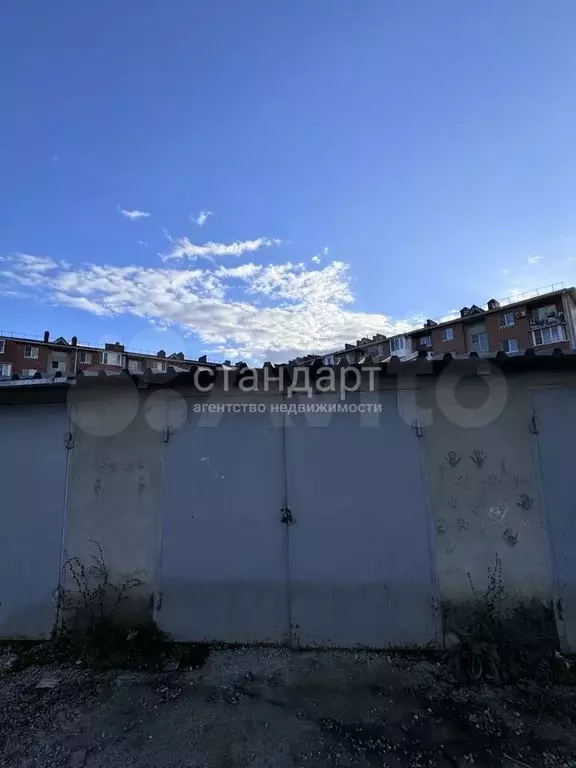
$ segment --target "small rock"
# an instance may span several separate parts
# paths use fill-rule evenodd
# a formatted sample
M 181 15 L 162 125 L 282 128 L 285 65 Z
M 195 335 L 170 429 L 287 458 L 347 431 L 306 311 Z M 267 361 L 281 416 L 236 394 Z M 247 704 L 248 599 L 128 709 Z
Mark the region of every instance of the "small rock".
M 75 751 L 71 755 L 68 764 L 69 768 L 83 768 L 86 763 L 88 751 L 87 749 L 83 749 Z
M 37 689 L 53 689 L 59 684 L 60 680 L 58 677 L 46 675 L 41 678 L 41 679 L 36 686 Z

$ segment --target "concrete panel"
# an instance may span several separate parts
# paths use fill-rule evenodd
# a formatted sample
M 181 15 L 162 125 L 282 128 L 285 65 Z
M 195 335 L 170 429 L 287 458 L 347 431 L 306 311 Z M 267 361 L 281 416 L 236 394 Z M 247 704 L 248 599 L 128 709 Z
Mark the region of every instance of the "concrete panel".
M 302 646 L 380 647 L 430 643 L 437 640 L 438 621 L 434 611 L 435 590 L 430 539 L 429 505 L 422 470 L 420 440 L 414 430 L 400 419 L 395 392 L 348 394 L 345 404 L 381 403 L 383 410 L 375 419 L 374 414 L 345 413 L 290 416 L 286 432 L 288 499 L 295 522 L 289 529 L 291 608 L 294 641 Z M 313 399 L 316 403 L 335 404 L 340 402 L 335 395 L 321 395 Z M 305 397 L 296 402 L 311 403 Z
M 570 652 L 576 652 L 576 561 L 574 555 L 576 547 L 576 486 L 572 477 L 574 469 L 574 460 L 571 448 L 576 432 L 576 389 L 552 389 L 532 392 L 538 427 L 538 437 L 545 494 L 560 603 L 558 607 L 559 628 L 562 633 L 565 646 Z
M 207 414 L 194 413 L 193 407 L 204 401 L 188 400 L 187 422 L 171 435 L 167 450 L 165 492 L 163 507 L 162 604 L 156 620 L 178 640 L 205 641 L 284 643 L 288 636 L 287 531 L 281 520 L 285 489 L 282 428 L 274 424 L 269 413 L 238 412 Z M 256 403 L 256 398 L 229 397 L 222 401 L 229 404 Z M 266 403 L 281 401 L 266 397 Z
M 497 390 L 498 371 L 484 376 L 464 377 L 453 390 L 457 407 L 445 412 L 449 385 L 446 380 L 426 379 L 421 404 L 430 410 L 425 416 L 431 423 L 425 429 L 426 450 L 430 483 L 440 589 L 443 598 L 460 601 L 473 597 L 470 582 L 481 592 L 487 585 L 487 567 L 495 565 L 496 554 L 501 559 L 504 585 L 511 598 L 533 598 L 549 601 L 553 592 L 546 518 L 542 507 L 534 460 L 534 437 L 530 432 L 532 409 L 525 376 L 503 381 L 503 400 Z
M 69 426 L 66 405 L 6 406 L 0 408 L 0 481 L 3 532 L 0 541 L 0 636 L 20 637 L 40 638 L 52 629 L 55 618 L 54 594 L 59 581 L 65 499 L 67 451 L 64 438 Z
M 155 589 L 160 550 L 159 504 L 162 491 L 164 412 L 154 413 L 148 406 L 152 394 L 144 390 L 140 397 L 135 389 L 128 392 L 82 392 L 72 395 L 75 429 L 70 471 L 68 527 L 66 544 L 67 554 L 90 564 L 96 551 L 93 541 L 99 542 L 112 580 L 118 584 L 129 578 L 136 577 L 144 584 L 130 596 L 145 601 L 145 606 L 151 611 L 151 594 Z

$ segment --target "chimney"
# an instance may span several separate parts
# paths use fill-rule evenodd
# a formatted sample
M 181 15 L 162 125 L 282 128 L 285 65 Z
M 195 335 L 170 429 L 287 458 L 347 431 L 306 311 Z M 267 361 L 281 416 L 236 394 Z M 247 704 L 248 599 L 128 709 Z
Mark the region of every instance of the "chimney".
M 490 299 L 487 304 L 489 310 L 493 310 L 499 308 L 500 308 L 500 302 L 495 299 Z
M 225 360 L 223 364 L 223 365 L 228 366 L 232 365 L 231 364 L 230 360 Z
M 438 325 L 438 323 L 430 319 L 427 319 L 424 327 L 427 328 L 431 328 Z
M 73 336 L 71 340 L 71 345 L 73 346 L 77 346 L 78 342 L 77 337 L 75 336 Z
M 198 362 L 202 363 L 206 363 L 207 361 L 207 357 L 208 356 L 204 355 L 200 357 L 199 356 Z
M 159 350 L 157 354 L 157 357 L 160 358 L 165 358 L 166 356 L 166 352 L 163 350 Z
M 470 310 L 468 307 L 463 307 L 460 311 L 460 315 L 461 317 L 465 317 L 469 314 Z
M 45 331 L 44 334 L 44 342 L 47 343 L 49 342 L 49 338 L 50 334 L 49 331 Z
M 176 356 L 179 360 L 183 361 L 185 358 L 185 356 L 183 352 L 178 352 Z

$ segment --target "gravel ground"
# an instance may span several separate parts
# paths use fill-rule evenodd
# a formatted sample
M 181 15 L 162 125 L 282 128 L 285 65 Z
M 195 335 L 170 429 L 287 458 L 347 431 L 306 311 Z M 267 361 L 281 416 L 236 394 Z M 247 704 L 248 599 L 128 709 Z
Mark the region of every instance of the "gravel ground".
M 433 766 L 576 767 L 576 691 L 567 687 L 542 690 L 531 687 L 456 686 L 438 661 L 418 655 L 324 652 L 292 652 L 280 649 L 252 648 L 213 651 L 202 669 L 171 669 L 161 673 L 89 672 L 76 666 L 18 668 L 18 657 L 4 650 L 0 658 L 0 766 L 15 768 L 222 768 L 234 766 L 277 768 L 309 766 L 344 767 L 396 766 L 406 768 Z

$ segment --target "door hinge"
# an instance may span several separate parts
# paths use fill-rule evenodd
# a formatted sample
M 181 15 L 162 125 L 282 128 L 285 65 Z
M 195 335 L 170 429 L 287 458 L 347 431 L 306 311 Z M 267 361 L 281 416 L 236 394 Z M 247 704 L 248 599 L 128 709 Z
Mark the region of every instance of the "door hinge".
M 286 505 L 281 509 L 282 515 L 281 522 L 289 526 L 295 523 L 292 513 L 289 507 Z
M 538 418 L 536 414 L 533 414 L 530 420 L 529 425 L 529 431 L 533 434 L 539 434 Z
M 170 438 L 170 428 L 171 427 L 167 426 L 164 429 L 162 439 L 163 443 L 168 443 Z
M 417 437 L 419 437 L 419 438 L 423 436 L 423 428 L 421 424 L 421 423 L 416 420 L 414 420 L 412 424 L 412 428 L 415 432 Z
M 65 447 L 67 450 L 71 450 L 74 446 L 74 437 L 72 432 L 67 432 L 64 436 L 64 443 Z

